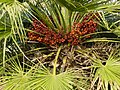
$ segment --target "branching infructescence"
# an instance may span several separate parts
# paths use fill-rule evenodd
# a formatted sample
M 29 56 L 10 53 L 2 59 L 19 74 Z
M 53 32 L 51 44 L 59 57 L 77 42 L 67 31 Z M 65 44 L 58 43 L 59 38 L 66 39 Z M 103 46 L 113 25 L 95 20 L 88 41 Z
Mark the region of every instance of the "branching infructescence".
M 82 41 L 84 40 L 80 40 L 79 37 L 81 36 L 95 32 L 95 31 L 97 27 L 97 23 L 93 21 L 95 20 L 92 19 L 96 19 L 95 18 L 94 14 L 92 18 L 88 18 L 90 17 L 90 13 L 89 15 L 86 15 L 86 16 L 81 23 L 79 22 L 76 23 L 76 22 L 73 24 L 72 29 L 69 33 L 66 33 L 64 34 L 60 32 L 57 33 L 53 30 L 49 28 L 43 23 L 39 21 L 34 19 L 33 22 L 33 26 L 32 30 L 36 32 L 37 33 L 31 32 L 28 33 L 29 40 L 32 40 L 47 44 L 48 45 L 53 46 L 57 46 L 61 44 L 68 43 L 70 43 L 72 45 L 77 45 Z M 86 36 L 88 37 L 84 37 L 86 38 L 90 38 L 90 36 Z

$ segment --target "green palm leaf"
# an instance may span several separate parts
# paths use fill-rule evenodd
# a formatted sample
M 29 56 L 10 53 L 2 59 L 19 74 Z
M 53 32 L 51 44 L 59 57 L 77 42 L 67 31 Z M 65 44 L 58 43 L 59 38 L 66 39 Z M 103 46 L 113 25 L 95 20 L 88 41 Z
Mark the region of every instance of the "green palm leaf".
M 119 49 L 117 50 L 113 50 L 109 56 L 108 59 L 104 60 L 100 60 L 103 59 L 95 53 L 91 54 L 94 56 L 91 56 L 87 54 L 86 55 L 87 51 L 82 50 L 78 50 L 78 52 L 88 57 L 88 59 L 89 57 L 93 65 L 90 66 L 94 69 L 93 72 L 94 73 L 95 73 L 93 80 L 91 84 L 91 89 L 93 89 L 93 87 L 97 86 L 97 90 L 101 90 L 99 89 L 105 90 L 109 90 L 108 86 L 109 87 L 110 84 L 110 88 L 114 90 L 119 90 L 120 86 L 120 74 L 119 70 L 120 66 L 120 61 L 119 63 L 120 59 L 120 51 Z M 106 62 L 103 62 L 104 61 Z
M 5 3 L 14 2 L 14 0 L 13 0 L 0 0 L 1 3 L 7 2 Z
M 111 88 L 116 88 L 119 89 L 120 83 L 120 74 L 119 70 L 120 66 L 119 59 L 120 61 L 119 54 L 120 56 L 119 51 L 117 53 L 117 50 L 114 54 L 113 51 L 106 62 L 106 63 L 104 66 L 101 62 L 102 66 L 101 66 L 97 63 L 94 64 L 95 67 L 98 67 L 96 72 L 95 75 L 94 81 L 95 80 L 97 76 L 99 80 L 100 78 L 101 82 L 98 83 L 102 83 L 100 88 L 105 88 L 105 90 L 107 90 L 109 89 L 107 88 L 109 83 L 111 86 Z M 106 84 L 107 81 L 108 84 Z M 116 89 L 112 89 L 114 90 Z

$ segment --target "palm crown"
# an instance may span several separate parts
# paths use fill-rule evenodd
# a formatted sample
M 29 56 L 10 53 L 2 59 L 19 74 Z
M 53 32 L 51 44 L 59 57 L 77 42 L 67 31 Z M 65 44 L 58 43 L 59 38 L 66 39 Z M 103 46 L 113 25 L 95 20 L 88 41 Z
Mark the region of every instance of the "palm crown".
M 99 41 L 119 42 L 119 38 L 106 38 L 94 39 L 93 40 L 94 36 L 91 35 L 96 35 L 95 37 L 99 37 L 97 35 L 103 33 L 107 34 L 108 33 L 115 33 L 119 37 L 120 33 L 120 29 L 119 24 L 120 20 L 112 21 L 110 24 L 106 18 L 108 18 L 110 14 L 111 16 L 115 15 L 115 17 L 119 17 L 119 12 L 120 2 L 118 1 L 113 2 L 109 0 L 34 0 L 36 1 L 28 0 L 0 0 L 0 12 L 1 10 L 0 17 L 0 76 L 1 80 L 0 84 L 4 90 L 75 90 L 75 89 L 79 90 L 96 89 L 98 90 L 103 89 L 107 90 L 110 88 L 114 90 L 118 90 L 120 85 L 119 74 L 118 69 L 120 65 L 119 60 L 119 48 L 117 52 L 116 52 L 110 48 L 110 53 L 106 53 L 107 58 L 104 58 L 98 55 L 95 51 L 91 52 L 93 49 L 87 50 L 89 49 L 82 50 L 79 46 L 81 43 Z M 33 48 L 26 45 L 29 40 L 46 44 L 48 46 L 55 46 L 56 49 L 52 48 L 54 52 L 50 52 L 53 51 L 47 47 L 44 48 L 43 47 Z M 37 51 L 41 53 L 45 52 L 44 54 L 34 58 L 29 56 L 32 52 L 33 55 Z M 77 65 L 72 67 L 73 62 L 78 62 L 80 67 L 76 69 Z M 27 27 L 27 23 L 33 25 L 29 28 Z M 107 31 L 101 31 L 104 27 Z M 70 49 L 68 49 L 68 45 L 71 45 Z M 83 63 L 82 60 L 84 57 L 85 61 Z M 77 61 L 81 60 L 82 64 Z M 45 50 L 47 48 L 47 53 Z

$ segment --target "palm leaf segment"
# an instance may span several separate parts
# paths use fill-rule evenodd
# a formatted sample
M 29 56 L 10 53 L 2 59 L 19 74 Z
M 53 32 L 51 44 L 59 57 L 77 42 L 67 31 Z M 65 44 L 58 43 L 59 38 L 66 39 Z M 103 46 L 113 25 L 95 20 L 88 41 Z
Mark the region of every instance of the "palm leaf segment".
M 118 90 L 120 87 L 119 88 L 120 84 L 120 71 L 119 73 L 120 63 L 119 64 L 120 57 L 119 59 L 120 55 L 119 51 L 117 51 L 114 53 L 112 52 L 109 57 L 108 60 L 107 60 L 105 65 L 104 66 L 100 60 L 99 59 L 97 64 L 97 62 L 95 63 L 94 64 L 95 67 L 98 67 L 96 68 L 97 70 L 95 73 L 95 77 L 93 82 L 96 82 L 98 79 L 98 89 L 101 88 L 106 89 L 104 90 L 108 90 L 109 84 L 110 86 L 110 88 L 114 90 Z

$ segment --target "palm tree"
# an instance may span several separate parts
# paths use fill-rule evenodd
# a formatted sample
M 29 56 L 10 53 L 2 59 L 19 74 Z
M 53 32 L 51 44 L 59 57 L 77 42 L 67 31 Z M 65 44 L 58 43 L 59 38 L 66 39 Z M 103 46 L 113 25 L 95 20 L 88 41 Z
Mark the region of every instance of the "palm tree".
M 58 44 L 58 48 L 54 51 L 48 54 L 42 56 L 43 61 L 47 59 L 54 54 L 54 60 L 52 60 L 52 68 L 43 63 L 42 59 L 34 58 L 31 59 L 25 54 L 32 53 L 32 51 L 41 50 L 42 51 L 41 47 L 31 49 L 26 51 L 22 50 L 26 44 L 25 43 L 28 38 L 27 36 L 27 32 L 31 32 L 34 35 L 38 35 L 36 39 L 38 40 L 40 36 L 43 37 L 40 32 L 36 31 L 34 29 L 30 30 L 30 28 L 25 29 L 24 20 L 34 24 L 37 21 L 36 25 L 44 27 L 43 30 L 54 33 L 54 35 L 61 35 L 62 39 L 66 34 L 73 33 L 76 29 L 73 30 L 73 25 L 75 29 L 77 25 L 82 23 L 85 17 L 90 14 L 86 21 L 88 22 L 94 15 L 97 20 L 92 24 L 98 24 L 101 28 L 101 26 L 110 31 L 108 32 L 94 32 L 82 35 L 77 39 L 82 40 L 88 36 L 92 35 L 96 35 L 100 33 L 110 33 L 112 32 L 119 36 L 119 24 L 120 20 L 115 21 L 110 26 L 105 17 L 108 15 L 118 15 L 120 6 L 119 1 L 113 2 L 106 0 L 91 0 L 93 1 L 85 0 L 35 0 L 34 2 L 26 0 L 22 1 L 14 0 L 2 0 L 0 3 L 0 13 L 1 11 L 0 20 L 0 44 L 1 42 L 0 50 L 0 54 L 2 58 L 0 61 L 1 67 L 0 66 L 1 76 L 1 84 L 4 89 L 5 90 L 34 90 L 75 90 L 75 88 L 85 90 L 89 88 L 97 88 L 93 87 L 98 83 L 97 89 L 103 89 L 108 90 L 109 85 L 114 89 L 119 89 L 119 72 L 117 71 L 119 66 L 119 54 L 115 54 L 112 58 L 113 52 L 106 61 L 106 65 L 103 65 L 100 58 L 93 58 L 98 55 L 89 56 L 84 50 L 76 50 L 74 51 L 73 47 L 70 49 L 71 51 L 68 50 L 69 54 L 63 55 L 61 57 L 62 51 L 67 50 L 64 48 L 65 44 Z M 78 51 L 84 56 L 91 59 L 90 61 L 90 70 L 94 72 L 91 72 L 90 79 L 89 80 L 84 70 L 80 68 L 77 70 L 72 67 L 64 68 L 66 69 L 60 72 L 57 64 L 61 59 L 63 67 L 67 63 L 69 59 L 74 60 L 76 52 L 79 57 Z M 116 42 L 111 39 L 107 40 L 102 38 L 99 39 L 91 39 L 88 41 L 85 40 L 84 42 L 91 42 L 100 40 L 104 41 Z M 119 38 L 117 38 L 116 41 L 119 42 Z M 67 47 L 72 43 L 68 43 Z M 84 88 L 85 83 L 88 84 Z M 35 22 L 31 20 L 34 18 Z M 89 66 L 85 67 L 89 69 Z M 116 68 L 110 68 L 114 66 Z M 106 73 L 106 77 L 103 75 Z M 91 78 L 93 82 L 91 83 Z M 92 85 L 90 86 L 90 82 Z

